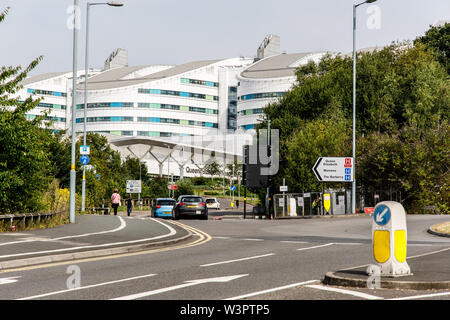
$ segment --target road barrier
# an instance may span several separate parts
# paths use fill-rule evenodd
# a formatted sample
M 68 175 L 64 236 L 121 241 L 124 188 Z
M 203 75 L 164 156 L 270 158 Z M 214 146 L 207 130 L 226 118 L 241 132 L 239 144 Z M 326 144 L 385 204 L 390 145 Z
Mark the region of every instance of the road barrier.
M 40 223 L 41 219 L 48 220 L 49 218 L 53 218 L 55 216 L 60 213 L 26 213 L 22 214 L 14 214 L 0 215 L 0 220 L 4 226 L 5 222 L 8 224 L 9 230 L 13 230 L 16 226 L 17 223 L 13 222 L 19 220 L 19 226 L 21 229 L 25 229 L 27 224 L 28 219 L 31 224 L 34 222 Z

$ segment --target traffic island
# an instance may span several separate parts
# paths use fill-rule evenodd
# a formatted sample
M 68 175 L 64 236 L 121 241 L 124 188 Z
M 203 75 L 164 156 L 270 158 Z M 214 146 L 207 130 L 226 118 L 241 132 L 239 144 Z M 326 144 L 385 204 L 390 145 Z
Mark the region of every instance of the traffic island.
M 438 224 L 431 226 L 428 230 L 427 229 L 428 233 L 438 236 L 445 237 L 450 237 L 450 222 L 446 222 Z
M 450 261 L 450 247 L 432 254 L 410 258 L 407 260 L 411 268 L 412 275 L 396 277 L 391 277 L 372 275 L 367 275 L 367 266 L 362 266 L 357 268 L 341 270 L 333 272 L 328 272 L 325 276 L 322 282 L 327 285 L 347 287 L 377 289 L 400 289 L 423 290 L 437 290 L 450 289 L 450 270 L 448 267 L 448 261 Z

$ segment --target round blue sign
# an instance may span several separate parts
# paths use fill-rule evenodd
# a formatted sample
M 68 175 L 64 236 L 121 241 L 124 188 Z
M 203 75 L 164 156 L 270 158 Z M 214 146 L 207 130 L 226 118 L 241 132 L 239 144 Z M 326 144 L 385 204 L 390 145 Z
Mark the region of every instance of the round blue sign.
M 83 165 L 87 165 L 89 162 L 89 157 L 86 155 L 82 155 L 80 158 L 80 163 Z
M 379 205 L 375 208 L 374 213 L 374 220 L 377 224 L 382 226 L 387 224 L 390 221 L 391 215 L 390 209 L 387 206 L 383 205 Z
M 236 185 L 235 187 L 234 185 L 230 187 L 231 192 L 232 191 L 235 191 L 236 189 Z

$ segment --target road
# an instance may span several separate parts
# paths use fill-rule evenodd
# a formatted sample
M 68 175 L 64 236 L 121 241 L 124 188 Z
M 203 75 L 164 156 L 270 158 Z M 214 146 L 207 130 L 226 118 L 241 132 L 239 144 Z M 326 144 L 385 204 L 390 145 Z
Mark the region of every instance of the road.
M 27 267 L 0 273 L 0 299 L 49 300 L 107 300 L 112 299 L 129 300 L 196 300 L 251 299 L 264 300 L 341 299 L 346 300 L 408 298 L 424 295 L 421 299 L 450 299 L 450 291 L 422 292 L 415 291 L 358 289 L 346 290 L 342 288 L 332 291 L 320 283 L 326 272 L 368 264 L 371 260 L 370 217 L 340 217 L 331 218 L 288 220 L 254 220 L 230 219 L 201 221 L 197 220 L 181 220 L 174 223 L 187 227 L 195 235 L 190 241 L 167 248 L 154 249 L 145 253 L 137 253 L 67 262 L 43 266 Z M 430 235 L 426 231 L 429 226 L 444 221 L 449 221 L 447 216 L 408 216 L 408 257 L 425 254 L 450 247 L 450 238 L 443 238 Z

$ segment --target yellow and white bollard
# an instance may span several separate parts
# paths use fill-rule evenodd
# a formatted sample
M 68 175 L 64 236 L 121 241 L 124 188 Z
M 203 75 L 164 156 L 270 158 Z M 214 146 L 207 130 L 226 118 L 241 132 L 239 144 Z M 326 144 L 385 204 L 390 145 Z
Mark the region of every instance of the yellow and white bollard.
M 374 210 L 372 225 L 372 243 L 373 257 L 376 263 L 371 265 L 367 269 L 367 274 L 372 275 L 377 274 L 381 276 L 389 276 L 393 277 L 411 275 L 411 271 L 409 266 L 406 261 L 407 249 L 407 236 L 406 213 L 403 207 L 400 203 L 392 201 L 385 201 L 377 204 Z

